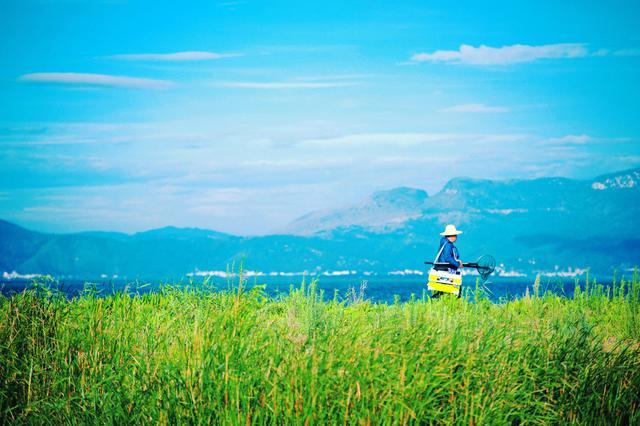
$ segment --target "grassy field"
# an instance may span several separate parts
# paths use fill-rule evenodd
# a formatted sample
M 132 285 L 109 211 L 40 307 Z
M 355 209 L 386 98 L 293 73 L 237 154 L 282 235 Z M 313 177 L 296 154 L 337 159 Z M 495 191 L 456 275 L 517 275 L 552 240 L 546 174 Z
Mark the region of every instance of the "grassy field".
M 535 284 L 527 298 L 495 305 L 481 297 L 428 299 L 387 305 L 358 300 L 322 300 L 313 283 L 293 289 L 288 296 L 275 300 L 265 297 L 260 289 L 212 292 L 201 289 L 164 288 L 160 293 L 131 296 L 122 293 L 100 298 L 90 292 L 70 301 L 45 289 L 27 291 L 9 298 L 0 296 L 0 423 L 134 423 L 138 424 L 211 423 L 377 424 L 382 423 L 531 424 L 581 423 L 586 424 L 640 424 L 640 281 L 636 273 L 631 281 L 619 281 L 608 291 L 594 284 L 584 285 L 571 300 L 549 294 L 539 296 Z

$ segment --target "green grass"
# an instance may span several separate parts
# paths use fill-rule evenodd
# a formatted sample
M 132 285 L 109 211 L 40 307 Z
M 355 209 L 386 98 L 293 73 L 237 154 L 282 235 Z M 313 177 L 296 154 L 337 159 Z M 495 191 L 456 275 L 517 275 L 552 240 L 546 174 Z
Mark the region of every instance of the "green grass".
M 547 294 L 538 296 L 536 285 L 530 297 L 495 305 L 484 299 L 469 300 L 446 297 L 386 305 L 357 300 L 350 303 L 335 300 L 322 301 L 313 284 L 296 289 L 280 300 L 267 299 L 259 289 L 213 292 L 165 287 L 160 293 L 131 296 L 120 294 L 98 298 L 90 292 L 70 302 L 53 292 L 30 290 L 0 301 L 0 423 L 115 423 L 160 424 L 191 423 L 355 424 L 382 423 L 538 424 L 640 424 L 640 281 L 636 273 L 631 281 L 617 282 L 611 292 L 591 283 L 570 299 Z

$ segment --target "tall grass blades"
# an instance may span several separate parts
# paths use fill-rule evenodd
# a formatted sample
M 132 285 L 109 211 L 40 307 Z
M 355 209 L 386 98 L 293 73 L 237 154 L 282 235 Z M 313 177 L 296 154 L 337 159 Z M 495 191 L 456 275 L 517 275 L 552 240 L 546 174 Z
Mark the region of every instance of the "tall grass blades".
M 330 424 L 425 423 L 462 424 L 640 424 L 640 352 L 639 317 L 640 281 L 636 272 L 631 280 L 616 282 L 611 293 L 591 282 L 571 299 L 540 292 L 536 282 L 532 296 L 495 305 L 483 297 L 443 297 L 436 300 L 412 298 L 408 303 L 373 304 L 354 294 L 345 301 L 335 296 L 327 301 L 312 282 L 291 289 L 288 295 L 274 299 L 267 298 L 260 287 L 250 290 L 240 287 L 214 292 L 208 289 L 163 287 L 159 292 L 135 296 L 121 292 L 103 298 L 89 290 L 71 301 L 55 293 L 34 289 L 0 300 L 0 419 L 6 423 L 223 424 L 256 423 Z

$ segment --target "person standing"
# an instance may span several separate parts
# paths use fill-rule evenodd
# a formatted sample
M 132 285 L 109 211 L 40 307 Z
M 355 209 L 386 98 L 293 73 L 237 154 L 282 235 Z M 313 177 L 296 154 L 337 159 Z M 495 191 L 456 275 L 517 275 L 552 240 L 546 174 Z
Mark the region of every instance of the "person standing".
M 459 269 L 463 267 L 463 263 L 460 259 L 458 250 L 454 244 L 457 241 L 458 235 L 462 234 L 462 231 L 457 230 L 455 226 L 451 224 L 448 224 L 443 232 L 440 233 L 441 236 L 439 248 L 439 254 L 436 260 L 437 263 L 446 263 L 450 270 L 454 272 L 458 271 Z
M 463 268 L 463 263 L 460 259 L 458 251 L 454 244 L 457 240 L 457 236 L 463 232 L 458 230 L 457 230 L 454 225 L 448 224 L 443 232 L 440 233 L 441 237 L 440 241 L 439 250 L 433 265 L 435 270 L 446 271 L 452 274 L 460 274 L 459 269 Z M 444 293 L 440 291 L 434 291 L 430 298 L 437 299 Z M 457 297 L 461 297 L 459 293 Z

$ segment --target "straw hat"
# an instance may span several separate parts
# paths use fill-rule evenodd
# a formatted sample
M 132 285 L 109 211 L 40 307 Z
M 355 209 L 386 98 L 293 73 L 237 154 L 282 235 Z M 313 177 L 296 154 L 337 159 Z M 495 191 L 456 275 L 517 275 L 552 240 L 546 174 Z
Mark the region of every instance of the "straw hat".
M 441 236 L 450 236 L 462 234 L 462 231 L 457 230 L 455 226 L 451 224 L 448 224 L 443 232 L 440 233 Z

